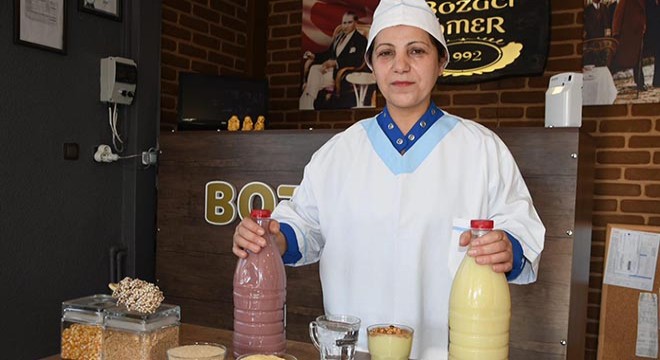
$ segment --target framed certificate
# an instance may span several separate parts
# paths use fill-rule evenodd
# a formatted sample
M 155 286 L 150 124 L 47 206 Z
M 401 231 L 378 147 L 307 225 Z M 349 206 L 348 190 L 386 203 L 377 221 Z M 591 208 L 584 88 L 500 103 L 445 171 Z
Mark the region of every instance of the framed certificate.
M 14 39 L 16 43 L 64 54 L 66 54 L 66 0 L 15 0 L 14 5 Z
M 78 6 L 79 10 L 90 13 L 117 21 L 122 21 L 121 16 L 122 4 L 122 0 L 78 0 Z

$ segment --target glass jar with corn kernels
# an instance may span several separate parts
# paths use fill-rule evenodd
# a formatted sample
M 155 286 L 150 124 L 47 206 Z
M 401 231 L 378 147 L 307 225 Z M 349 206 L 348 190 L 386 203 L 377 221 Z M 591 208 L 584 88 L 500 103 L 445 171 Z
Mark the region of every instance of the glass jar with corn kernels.
M 116 305 L 116 301 L 109 295 L 99 294 L 66 301 L 62 303 L 61 334 L 61 359 L 92 360 L 100 360 L 102 351 L 104 310 Z
M 179 345 L 180 307 L 175 305 L 161 304 L 155 312 L 150 314 L 129 310 L 124 306 L 115 306 L 105 310 L 103 337 L 102 359 L 110 359 L 155 360 L 167 359 L 167 350 Z

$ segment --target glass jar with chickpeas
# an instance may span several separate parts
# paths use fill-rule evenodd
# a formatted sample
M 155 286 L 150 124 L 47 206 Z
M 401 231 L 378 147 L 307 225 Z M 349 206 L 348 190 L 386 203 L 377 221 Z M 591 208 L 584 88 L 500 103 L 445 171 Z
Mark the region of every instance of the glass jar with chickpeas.
M 102 353 L 104 310 L 116 305 L 116 300 L 109 295 L 99 294 L 66 301 L 62 303 L 61 332 L 61 359 L 68 359 L 93 360 L 100 360 Z

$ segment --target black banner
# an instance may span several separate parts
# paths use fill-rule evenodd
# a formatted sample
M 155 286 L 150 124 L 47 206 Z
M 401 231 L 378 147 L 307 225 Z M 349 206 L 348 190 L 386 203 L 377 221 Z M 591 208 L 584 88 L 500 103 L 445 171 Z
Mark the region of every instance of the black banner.
M 450 61 L 443 75 L 438 81 L 443 84 L 461 84 L 481 82 L 511 76 L 539 75 L 543 72 L 547 56 L 549 40 L 550 7 L 549 0 L 441 0 L 427 2 L 439 19 L 444 28 L 444 32 L 450 54 Z

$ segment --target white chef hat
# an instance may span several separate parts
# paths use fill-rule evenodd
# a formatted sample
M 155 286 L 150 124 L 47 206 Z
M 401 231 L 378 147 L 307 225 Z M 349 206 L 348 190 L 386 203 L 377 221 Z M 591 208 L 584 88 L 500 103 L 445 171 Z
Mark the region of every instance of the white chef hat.
M 442 28 L 438 20 L 426 1 L 422 0 L 381 0 L 374 13 L 372 22 L 369 33 L 367 47 L 367 52 L 365 52 L 365 60 L 371 69 L 371 64 L 368 58 L 368 50 L 372 45 L 373 41 L 378 33 L 385 28 L 401 25 L 406 25 L 419 28 L 427 32 L 441 44 L 444 48 L 448 59 L 449 59 L 449 53 L 443 33 Z

